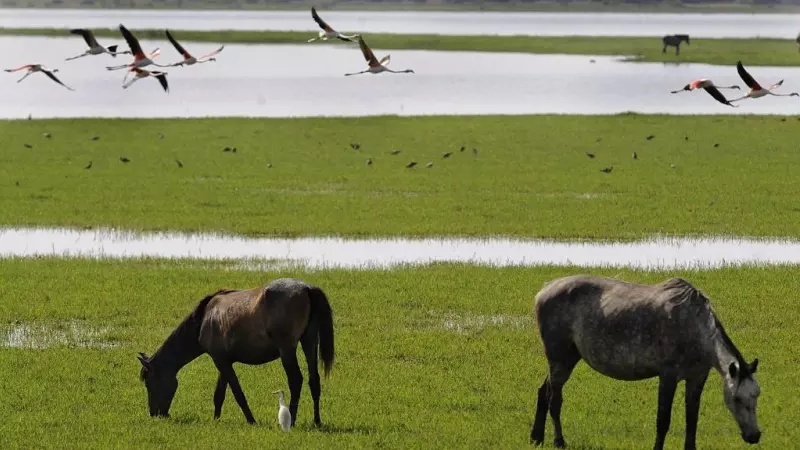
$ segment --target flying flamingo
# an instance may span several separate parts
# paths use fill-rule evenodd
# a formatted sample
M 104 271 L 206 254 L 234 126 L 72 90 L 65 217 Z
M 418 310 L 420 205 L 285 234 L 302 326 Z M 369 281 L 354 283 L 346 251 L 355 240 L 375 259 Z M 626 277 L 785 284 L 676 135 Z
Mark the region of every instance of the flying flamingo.
M 109 54 L 114 57 L 119 54 L 131 54 L 130 51 L 117 52 L 117 45 L 106 47 L 101 46 L 97 41 L 91 30 L 85 29 L 71 29 L 70 34 L 81 35 L 89 47 L 89 49 L 80 55 L 68 58 L 64 61 L 68 61 L 91 55 L 97 55 L 105 53 Z
M 166 77 L 167 73 L 159 71 L 150 71 L 142 69 L 137 67 L 134 67 L 129 70 L 129 72 L 134 72 L 135 76 L 126 83 L 124 83 L 122 87 L 126 89 L 134 83 L 140 79 L 152 76 L 158 80 L 165 92 L 169 92 L 168 83 Z
M 345 76 L 355 75 L 365 73 L 370 73 L 375 74 L 383 72 L 400 73 L 414 73 L 413 69 L 408 69 L 401 71 L 394 71 L 386 67 L 390 62 L 390 55 L 387 55 L 378 61 L 371 49 L 367 45 L 361 36 L 359 36 L 359 44 L 363 54 L 369 66 L 369 69 L 359 72 L 345 74 Z
M 738 105 L 732 105 L 718 89 L 740 89 L 739 85 L 725 86 L 715 86 L 713 82 L 709 79 L 703 78 L 691 82 L 679 90 L 671 91 L 673 94 L 685 91 L 691 91 L 697 89 L 703 89 L 711 95 L 715 99 L 721 103 L 727 105 L 734 107 Z
M 312 6 L 311 11 L 313 20 L 318 24 L 323 31 L 320 31 L 318 37 L 308 40 L 309 43 L 319 39 L 326 41 L 329 39 L 337 38 L 344 41 L 353 42 L 353 39 L 360 36 L 358 34 L 350 36 L 344 35 L 337 31 L 336 31 L 320 18 L 316 11 L 315 7 Z
M 746 95 L 729 101 L 732 102 L 742 100 L 748 98 L 754 98 L 752 99 L 763 97 L 767 95 L 780 96 L 800 96 L 800 94 L 795 92 L 788 94 L 776 94 L 771 91 L 781 86 L 784 80 L 782 79 L 768 88 L 762 88 L 744 68 L 740 60 L 737 63 L 737 69 L 738 73 L 744 82 L 750 87 L 750 91 Z
M 152 64 L 158 67 L 169 67 L 156 64 L 152 59 L 158 56 L 160 52 L 158 48 L 154 50 L 151 54 L 145 55 L 137 39 L 124 25 L 120 24 L 119 28 L 131 51 L 134 56 L 134 60 L 132 63 L 123 65 L 106 67 L 109 70 L 117 70 L 127 68 L 141 68 Z
M 31 74 L 37 72 L 41 72 L 48 76 L 48 77 L 69 90 L 74 92 L 74 89 L 66 85 L 57 78 L 53 73 L 58 72 L 58 69 L 48 70 L 43 65 L 39 64 L 28 64 L 12 69 L 5 69 L 5 72 L 13 72 L 25 69 L 27 69 L 27 73 L 23 77 L 17 81 L 17 83 L 21 82 Z
M 224 48 L 224 44 L 218 49 L 201 57 L 197 58 L 188 53 L 173 37 L 167 29 L 166 34 L 169 40 L 175 48 L 184 58 L 184 60 L 170 65 L 173 66 L 192 65 L 196 63 L 202 63 L 210 61 L 216 61 L 216 58 L 212 57 L 220 53 Z

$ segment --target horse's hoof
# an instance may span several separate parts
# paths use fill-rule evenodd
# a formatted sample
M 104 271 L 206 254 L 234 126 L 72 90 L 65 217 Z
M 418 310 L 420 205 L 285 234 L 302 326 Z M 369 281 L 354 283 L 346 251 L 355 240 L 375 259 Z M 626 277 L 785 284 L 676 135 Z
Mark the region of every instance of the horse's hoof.
M 557 448 L 566 448 L 566 444 L 563 438 L 561 439 L 555 439 L 554 442 L 554 446 Z
M 535 446 L 539 446 L 543 445 L 544 441 L 543 438 L 539 439 L 531 438 L 529 442 Z

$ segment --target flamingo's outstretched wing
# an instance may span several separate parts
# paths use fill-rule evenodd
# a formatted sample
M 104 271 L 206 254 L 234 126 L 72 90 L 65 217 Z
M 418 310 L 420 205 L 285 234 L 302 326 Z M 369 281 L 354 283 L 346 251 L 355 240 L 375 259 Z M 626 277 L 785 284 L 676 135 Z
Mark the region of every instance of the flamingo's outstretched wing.
M 321 19 L 317 13 L 315 7 L 312 6 L 311 11 L 313 20 L 325 31 L 328 32 L 334 32 L 335 30 L 329 26 L 326 22 Z
M 69 90 L 73 91 L 74 89 L 66 85 L 62 82 L 51 72 L 47 70 L 43 70 L 42 72 L 46 74 L 49 78 L 68 89 Z
M 133 54 L 140 57 L 144 57 L 144 53 L 137 39 L 124 25 L 120 24 L 119 28 L 128 45 L 130 49 Z
M 71 34 L 80 35 L 82 36 L 86 43 L 90 48 L 99 46 L 98 42 L 91 31 L 87 29 L 71 29 L 70 32 Z
M 725 97 L 716 87 L 712 85 L 705 88 L 705 91 L 709 93 L 714 99 L 723 104 L 735 107 L 735 105 L 730 104 L 728 100 Z
M 20 66 L 16 68 L 10 69 L 4 69 L 5 72 L 13 72 L 25 69 L 28 69 L 32 67 L 34 65 L 30 64 L 25 64 L 27 65 Z
M 167 83 L 166 73 L 161 73 L 157 75 L 156 74 L 157 81 L 158 80 L 165 92 L 169 92 L 168 81 Z
M 746 85 L 752 89 L 757 90 L 763 89 L 761 87 L 754 79 L 744 68 L 740 60 L 737 63 L 737 71 L 739 75 Z
M 380 65 L 379 61 L 377 59 L 372 51 L 367 45 L 361 36 L 359 36 L 359 45 L 364 56 L 366 60 L 370 67 L 374 67 Z
M 390 58 L 390 55 L 386 55 L 386 56 L 382 58 L 379 62 L 382 65 L 387 67 L 391 60 Z
M 199 58 L 198 59 L 202 60 L 216 55 L 220 53 L 224 48 L 224 43 L 221 47 L 216 50 L 212 52 L 202 56 Z
M 769 87 L 769 90 L 772 90 L 781 86 L 782 85 L 784 80 L 782 79 L 776 83 Z
M 164 30 L 166 31 L 166 35 L 176 50 L 187 59 L 191 58 L 191 56 L 174 38 L 169 31 L 170 30 Z

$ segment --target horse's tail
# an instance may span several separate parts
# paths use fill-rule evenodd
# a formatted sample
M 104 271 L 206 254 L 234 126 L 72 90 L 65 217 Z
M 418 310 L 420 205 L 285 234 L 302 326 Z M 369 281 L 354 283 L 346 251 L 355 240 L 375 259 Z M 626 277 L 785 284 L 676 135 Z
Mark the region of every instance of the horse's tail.
M 334 332 L 332 310 L 327 297 L 320 287 L 313 286 L 309 286 L 309 295 L 311 303 L 311 312 L 316 318 L 318 324 L 319 344 L 320 354 L 324 367 L 324 373 L 327 378 L 333 366 L 335 356 L 334 347 Z

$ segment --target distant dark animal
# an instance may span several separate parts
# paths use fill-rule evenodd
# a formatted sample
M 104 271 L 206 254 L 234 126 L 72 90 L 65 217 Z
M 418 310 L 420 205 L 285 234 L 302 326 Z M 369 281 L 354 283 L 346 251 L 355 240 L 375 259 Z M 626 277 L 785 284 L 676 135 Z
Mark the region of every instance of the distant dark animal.
M 452 154 L 452 152 L 444 152 L 442 156 L 444 159 L 449 158 Z
M 632 155 L 632 158 L 635 160 L 639 159 L 638 158 L 637 152 L 634 151 Z
M 86 169 L 91 169 L 92 165 L 92 161 L 91 161 L 83 168 Z
M 183 163 L 180 161 L 176 159 L 175 161 L 179 168 L 182 168 L 183 167 Z
M 613 166 L 609 167 L 608 167 L 601 169 L 600 170 L 600 171 L 607 174 L 612 172 L 613 170 Z
M 228 384 L 248 423 L 256 423 L 233 367 L 236 362 L 252 365 L 259 365 L 280 359 L 287 377 L 290 393 L 291 423 L 295 425 L 303 380 L 296 353 L 299 341 L 308 365 L 308 383 L 314 405 L 314 424 L 320 426 L 319 404 L 321 389 L 318 367 L 318 352 L 324 366 L 324 373 L 327 377 L 334 364 L 334 333 L 332 312 L 327 296 L 320 288 L 296 279 L 276 279 L 267 285 L 245 290 L 220 290 L 205 297 L 197 305 L 172 332 L 151 357 L 140 352 L 138 359 L 141 363 L 140 377 L 147 389 L 150 416 L 169 416 L 169 410 L 178 386 L 177 373 L 186 365 L 203 354 L 208 354 L 219 372 L 214 397 L 214 418 L 219 419 Z
M 463 152 L 467 149 L 466 148 L 465 146 L 461 146 L 460 151 Z
M 706 296 L 686 280 L 674 278 L 652 285 L 633 284 L 616 279 L 582 275 L 576 275 L 550 281 L 535 295 L 534 312 L 548 364 L 548 375 L 538 391 L 535 417 L 530 436 L 532 443 L 543 444 L 548 408 L 554 424 L 556 447 L 565 447 L 561 424 L 562 389 L 578 362 L 582 359 L 597 372 L 617 380 L 632 381 L 659 377 L 656 435 L 654 449 L 661 450 L 670 426 L 672 405 L 678 382 L 686 381 L 686 416 L 685 449 L 695 450 L 701 394 L 711 368 L 715 368 L 722 376 L 724 402 L 738 424 L 744 441 L 753 444 L 759 442 L 761 433 L 757 424 L 756 409 L 760 388 L 754 376 L 758 365 L 758 358 L 748 364 L 727 334 Z
M 411 168 L 417 165 L 418 164 L 414 161 L 410 162 L 405 166 L 407 168 Z
M 432 168 L 433 166 L 433 162 L 429 162 L 426 164 L 426 168 Z
M 42 134 L 43 137 L 47 139 L 51 139 L 52 137 L 51 133 L 47 132 L 46 132 Z
M 390 152 L 392 156 L 393 155 L 397 155 L 402 152 L 400 151 L 402 150 L 394 150 Z
M 690 46 L 690 39 L 689 35 L 685 34 L 677 34 L 675 35 L 667 35 L 662 38 L 663 46 L 662 53 L 666 53 L 667 47 L 671 46 L 675 47 L 676 51 L 676 55 L 679 55 L 680 44 L 685 41 Z
M 26 143 L 22 145 L 25 145 L 23 146 L 29 149 L 31 149 L 34 147 L 31 145 Z
M 371 159 L 367 159 L 366 164 L 368 166 L 372 165 L 372 161 Z
M 585 152 L 586 156 L 587 156 L 592 159 L 595 158 L 595 154 L 590 152 Z
M 100 139 L 100 137 L 99 136 L 95 136 L 91 138 L 92 141 L 96 141 Z
M 358 143 L 351 143 L 350 145 L 352 149 L 356 150 L 360 149 L 360 144 Z
M 649 135 L 646 137 L 646 141 L 647 139 L 648 141 L 653 139 L 657 136 L 653 135 Z
M 798 47 L 798 52 L 800 52 L 800 34 L 798 34 L 795 41 Z
M 479 151 L 477 148 L 473 148 L 473 154 L 476 155 L 480 152 Z
M 126 163 L 130 162 L 130 158 L 129 160 L 128 158 L 123 156 L 119 158 L 122 163 Z

